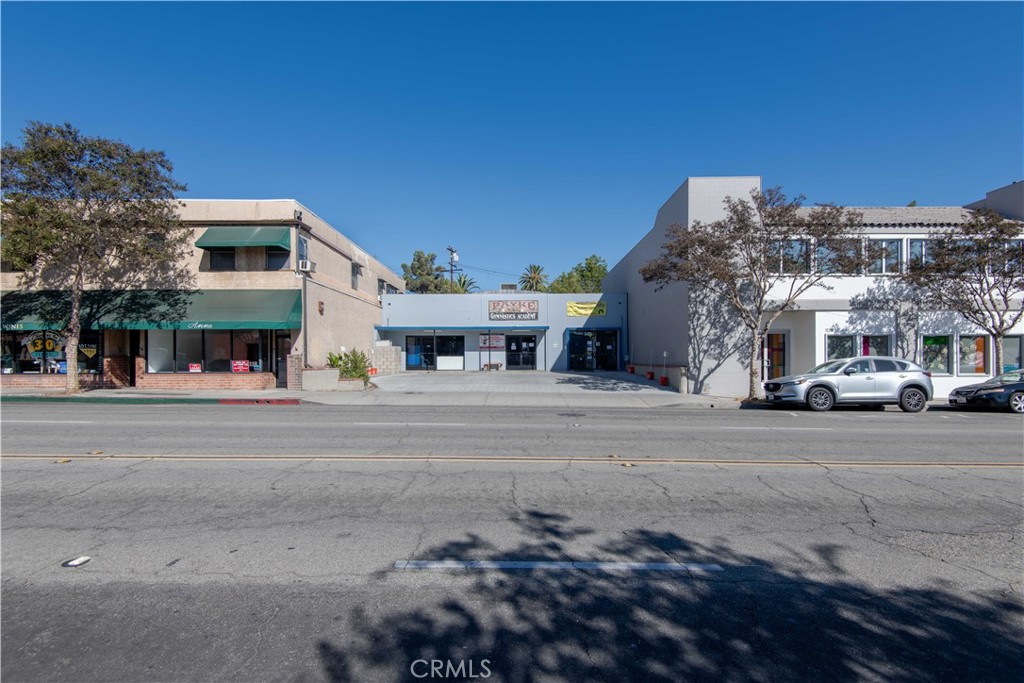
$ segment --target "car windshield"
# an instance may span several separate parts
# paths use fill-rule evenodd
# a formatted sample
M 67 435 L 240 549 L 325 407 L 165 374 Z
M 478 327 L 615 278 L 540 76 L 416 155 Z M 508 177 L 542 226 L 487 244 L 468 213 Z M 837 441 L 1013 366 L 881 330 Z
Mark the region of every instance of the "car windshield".
M 1002 375 L 995 377 L 993 381 L 1004 384 L 1013 383 L 1024 381 L 1024 374 L 1020 371 L 1013 371 L 1015 372 L 1006 373 Z
M 832 361 L 819 365 L 811 370 L 806 374 L 827 374 L 839 372 L 840 369 L 845 365 L 846 361 Z

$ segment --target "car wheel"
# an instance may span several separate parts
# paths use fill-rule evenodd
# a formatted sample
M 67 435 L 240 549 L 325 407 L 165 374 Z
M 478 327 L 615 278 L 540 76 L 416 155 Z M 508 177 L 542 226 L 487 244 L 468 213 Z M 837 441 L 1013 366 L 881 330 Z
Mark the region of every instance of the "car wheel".
M 828 389 L 821 387 L 817 387 L 811 389 L 808 393 L 806 399 L 808 405 L 811 410 L 822 412 L 830 410 L 834 403 L 834 398 L 832 394 Z
M 905 390 L 901 393 L 899 405 L 902 410 L 906 412 L 910 412 L 914 413 L 922 411 L 926 405 L 926 396 L 920 389 L 910 388 Z
M 1014 392 L 1009 396 L 1008 403 L 1009 407 L 1012 412 L 1020 414 L 1024 413 L 1024 393 L 1020 392 Z

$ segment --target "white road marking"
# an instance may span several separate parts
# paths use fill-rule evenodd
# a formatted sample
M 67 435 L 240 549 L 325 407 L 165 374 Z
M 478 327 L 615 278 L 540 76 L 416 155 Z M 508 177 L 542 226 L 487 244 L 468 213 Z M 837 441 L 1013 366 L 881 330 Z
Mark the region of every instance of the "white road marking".
M 684 563 L 670 562 L 662 563 L 628 562 L 553 561 L 497 561 L 475 560 L 443 560 L 439 561 L 396 561 L 393 568 L 401 570 L 486 569 L 530 570 L 537 569 L 568 570 L 629 571 L 723 571 L 723 566 L 716 564 Z
M 799 417 L 798 413 L 790 412 L 788 414 L 794 417 Z
M 14 423 L 37 424 L 92 424 L 94 421 L 74 421 L 52 420 L 12 420 L 4 419 L 2 423 Z
M 426 422 L 421 423 L 411 422 L 355 422 L 350 424 L 353 426 L 420 426 L 443 427 L 465 427 L 466 423 L 448 423 Z
M 60 566 L 67 567 L 77 567 L 89 562 L 91 558 L 87 556 L 83 556 L 65 562 Z
M 740 430 L 763 431 L 829 431 L 834 430 L 834 428 L 808 427 L 721 427 L 718 429 L 727 430 Z

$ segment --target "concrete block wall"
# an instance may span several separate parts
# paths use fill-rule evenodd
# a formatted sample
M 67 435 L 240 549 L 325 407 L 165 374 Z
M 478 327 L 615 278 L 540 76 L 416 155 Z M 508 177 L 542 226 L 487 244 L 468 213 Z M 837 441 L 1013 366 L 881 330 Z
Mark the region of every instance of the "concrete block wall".
M 368 354 L 372 368 L 377 370 L 374 376 L 395 375 L 402 371 L 402 355 L 400 347 L 393 345 L 387 345 L 385 346 L 377 346 L 371 347 Z
M 290 354 L 287 358 L 286 381 L 286 389 L 293 391 L 297 391 L 302 390 L 302 379 L 304 364 L 302 353 Z

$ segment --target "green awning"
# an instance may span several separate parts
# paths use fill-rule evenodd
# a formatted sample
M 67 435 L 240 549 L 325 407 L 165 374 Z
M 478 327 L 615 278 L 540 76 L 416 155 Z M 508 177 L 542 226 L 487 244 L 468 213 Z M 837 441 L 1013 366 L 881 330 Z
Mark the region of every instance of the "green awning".
M 83 329 L 183 329 L 206 330 L 271 329 L 301 329 L 301 292 L 296 289 L 283 290 L 203 290 L 192 292 L 157 290 L 129 291 L 91 291 L 86 293 L 82 310 Z M 68 313 L 68 299 L 66 291 L 5 292 L 0 300 L 0 327 L 5 330 L 65 329 Z
M 195 246 L 203 249 L 223 247 L 247 247 L 274 246 L 290 251 L 290 226 L 216 226 L 208 228 L 200 238 L 196 241 Z

